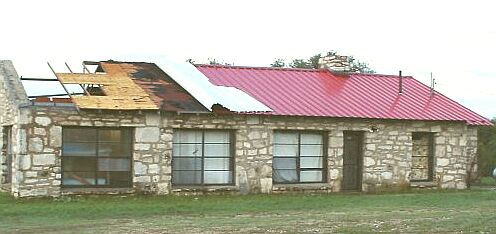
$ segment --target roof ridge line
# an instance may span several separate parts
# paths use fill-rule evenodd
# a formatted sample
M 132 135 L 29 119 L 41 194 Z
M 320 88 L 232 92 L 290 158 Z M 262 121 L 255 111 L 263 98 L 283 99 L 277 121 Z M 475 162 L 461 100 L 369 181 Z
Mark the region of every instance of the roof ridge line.
M 278 67 L 264 67 L 248 66 L 228 65 L 224 65 L 198 64 L 192 64 L 196 67 L 206 67 L 219 68 L 244 69 L 263 70 L 281 70 L 296 71 L 315 72 L 320 72 L 328 70 L 326 69 L 303 68 L 298 68 Z
M 401 76 L 397 75 L 386 74 L 370 73 L 350 73 L 350 75 L 355 75 L 372 76 L 376 76 L 391 77 L 398 78 Z M 414 77 L 410 75 L 404 76 L 402 74 L 402 78 L 411 78 L 415 79 Z

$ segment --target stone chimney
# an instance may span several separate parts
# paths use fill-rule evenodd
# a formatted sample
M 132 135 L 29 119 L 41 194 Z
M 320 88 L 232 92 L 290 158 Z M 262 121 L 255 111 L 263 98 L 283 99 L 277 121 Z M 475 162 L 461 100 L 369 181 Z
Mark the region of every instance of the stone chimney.
M 351 68 L 350 63 L 348 59 L 348 56 L 332 55 L 327 55 L 327 56 L 320 57 L 318 62 L 319 68 L 326 68 L 336 72 L 351 72 Z

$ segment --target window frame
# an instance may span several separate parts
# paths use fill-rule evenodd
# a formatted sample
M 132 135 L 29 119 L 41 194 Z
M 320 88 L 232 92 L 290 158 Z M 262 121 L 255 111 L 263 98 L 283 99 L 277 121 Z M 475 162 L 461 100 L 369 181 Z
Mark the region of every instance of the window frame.
M 274 130 L 273 133 L 272 146 L 273 150 L 272 155 L 272 159 L 277 158 L 296 158 L 296 172 L 298 181 L 294 182 L 278 182 L 274 180 L 274 171 L 276 170 L 274 167 L 274 162 L 272 162 L 272 180 L 273 184 L 279 185 L 306 184 L 317 184 L 326 183 L 328 180 L 328 131 L 308 130 Z M 301 135 L 306 133 L 307 134 L 317 134 L 322 136 L 322 164 L 323 164 L 321 169 L 322 175 L 322 181 L 308 181 L 310 182 L 301 181 L 301 171 L 315 171 L 320 168 L 303 168 L 301 168 Z M 294 133 L 298 134 L 297 153 L 297 157 L 287 157 L 289 156 L 276 157 L 274 154 L 274 149 L 276 145 L 295 145 L 293 144 L 279 144 L 275 143 L 275 135 L 278 133 Z M 319 144 L 302 144 L 305 145 L 321 145 Z
M 422 156 L 414 156 L 413 153 L 414 136 L 416 135 L 423 136 L 427 136 L 428 138 L 428 156 L 427 154 L 428 161 L 428 165 L 427 163 L 428 169 L 428 178 L 426 179 L 414 180 L 416 179 L 410 179 L 411 182 L 432 182 L 434 177 L 434 160 L 435 154 L 434 156 L 435 150 L 434 152 L 435 144 L 435 133 L 433 132 L 412 132 L 412 159 L 411 161 L 412 165 L 410 166 L 410 170 L 414 169 L 413 166 L 413 158 L 416 157 L 424 157 Z
M 133 165 L 134 151 L 134 128 L 130 127 L 113 127 L 71 126 L 63 126 L 62 129 L 61 164 L 61 188 L 79 188 L 83 189 L 106 188 L 133 188 L 133 175 L 134 169 Z M 95 141 L 87 142 L 68 142 L 71 143 L 95 143 L 95 156 L 65 156 L 63 151 L 65 141 L 64 138 L 64 132 L 68 129 L 92 129 L 96 131 L 96 137 Z M 125 186 L 117 186 L 109 184 L 107 185 L 97 185 L 98 178 L 98 174 L 101 173 L 98 169 L 99 158 L 103 159 L 107 159 L 111 158 L 116 159 L 129 159 L 129 171 L 124 171 L 129 173 L 128 181 Z M 73 158 L 86 158 L 95 161 L 93 171 L 66 171 L 69 172 L 86 172 L 88 173 L 93 172 L 95 177 L 95 184 L 87 185 L 68 185 L 63 183 L 65 171 L 64 168 L 65 162 L 64 157 Z M 128 157 L 118 156 L 99 156 L 99 144 L 112 143 L 114 142 L 100 141 L 100 137 L 99 130 L 116 130 L 123 131 L 123 130 L 128 132 L 129 142 L 118 142 L 122 145 L 128 143 L 130 144 Z M 101 171 L 104 172 L 109 172 L 107 171 Z
M 197 158 L 201 159 L 201 166 L 200 170 L 174 170 L 174 162 L 175 158 L 174 153 L 172 153 L 171 160 L 171 185 L 174 187 L 197 187 L 220 186 L 234 186 L 236 181 L 235 174 L 235 162 L 236 158 L 235 151 L 235 130 L 231 129 L 196 129 L 178 128 L 173 130 L 173 134 L 178 131 L 201 132 L 201 150 L 202 154 L 201 157 L 184 156 L 180 156 L 180 158 L 191 158 L 189 159 Z M 229 157 L 213 157 L 205 156 L 205 132 L 214 132 L 219 131 L 227 132 L 229 135 L 229 143 L 226 144 L 229 145 Z M 174 183 L 174 171 L 197 171 L 201 172 L 201 183 Z M 231 180 L 229 183 L 205 183 L 205 171 L 226 171 L 230 172 L 230 176 Z M 205 159 L 209 158 L 215 158 L 230 159 L 229 170 L 205 170 Z M 172 152 L 174 151 L 174 145 L 178 145 L 199 144 L 197 143 L 174 143 L 174 140 L 172 143 Z

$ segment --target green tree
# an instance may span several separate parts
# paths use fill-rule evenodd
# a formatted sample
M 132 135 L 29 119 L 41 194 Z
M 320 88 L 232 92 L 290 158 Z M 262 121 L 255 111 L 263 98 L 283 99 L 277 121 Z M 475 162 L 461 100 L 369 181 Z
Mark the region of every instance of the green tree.
M 496 166 L 496 117 L 491 122 L 495 125 L 491 126 L 480 127 L 478 133 L 478 171 L 480 176 L 490 176 L 492 171 Z
M 295 68 L 310 68 L 308 69 L 314 68 L 310 62 L 310 61 L 303 59 L 294 59 L 289 65 L 290 67 Z
M 276 58 L 274 62 L 269 66 L 274 67 L 285 67 L 286 65 L 285 60 L 281 58 Z
M 209 58 L 208 61 L 209 65 L 223 65 L 230 66 L 234 65 L 233 63 L 229 63 L 213 58 Z

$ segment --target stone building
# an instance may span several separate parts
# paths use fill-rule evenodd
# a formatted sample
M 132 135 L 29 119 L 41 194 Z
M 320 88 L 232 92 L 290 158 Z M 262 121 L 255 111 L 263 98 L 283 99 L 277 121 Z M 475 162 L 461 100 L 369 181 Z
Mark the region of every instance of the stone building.
M 69 97 L 46 96 L 28 97 L 11 61 L 0 61 L 0 79 L 1 167 L 1 187 L 17 197 L 44 196 L 55 197 L 68 194 L 144 193 L 150 194 L 201 193 L 273 193 L 305 190 L 319 192 L 360 191 L 401 188 L 410 186 L 455 189 L 464 189 L 471 174 L 476 171 L 477 125 L 490 125 L 488 120 L 422 84 L 411 77 L 348 73 L 341 68 L 337 74 L 330 66 L 320 69 L 261 68 L 229 66 L 156 64 L 137 62 L 85 62 L 96 67 L 93 73 L 54 73 L 61 85 L 75 84 L 81 86 L 80 95 L 69 91 Z M 329 59 L 321 59 L 330 64 L 335 64 Z

